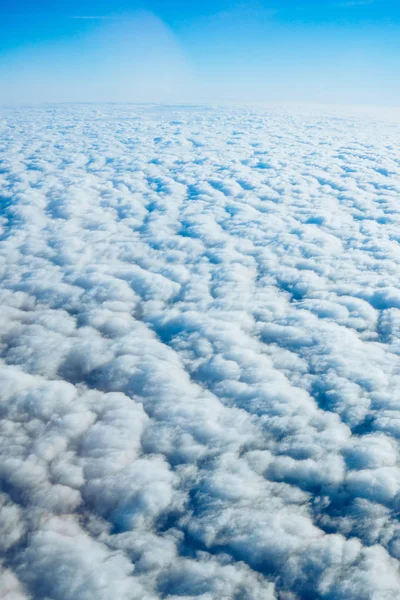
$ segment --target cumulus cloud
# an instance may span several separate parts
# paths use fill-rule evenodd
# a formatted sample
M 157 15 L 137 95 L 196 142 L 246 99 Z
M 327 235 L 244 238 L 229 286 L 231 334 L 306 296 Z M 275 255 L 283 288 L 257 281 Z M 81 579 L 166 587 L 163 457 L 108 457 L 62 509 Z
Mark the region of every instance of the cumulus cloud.
M 302 600 L 306 598 L 365 600 L 398 598 L 400 549 L 399 382 L 400 292 L 398 123 L 374 118 L 245 109 L 97 105 L 2 110 L 0 156 L 1 232 L 0 401 L 0 596 L 9 599 L 191 599 Z

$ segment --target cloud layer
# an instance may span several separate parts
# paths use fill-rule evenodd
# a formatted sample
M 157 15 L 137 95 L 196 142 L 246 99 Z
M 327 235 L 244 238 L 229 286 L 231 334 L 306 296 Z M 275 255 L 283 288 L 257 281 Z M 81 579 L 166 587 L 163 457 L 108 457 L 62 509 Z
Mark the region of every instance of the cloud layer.
M 0 125 L 1 254 L 0 373 L 0 513 L 1 597 L 10 600 L 212 599 L 253 600 L 396 600 L 399 588 L 400 530 L 399 526 L 400 348 L 399 125 L 370 118 L 295 114 L 266 110 L 135 106 L 66 107 L 2 110 Z

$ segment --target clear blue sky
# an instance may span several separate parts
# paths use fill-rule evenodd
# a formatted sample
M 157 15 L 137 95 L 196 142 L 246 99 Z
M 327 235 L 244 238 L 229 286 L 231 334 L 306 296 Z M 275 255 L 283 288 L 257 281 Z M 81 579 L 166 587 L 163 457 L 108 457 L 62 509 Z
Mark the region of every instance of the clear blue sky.
M 71 101 L 156 101 L 314 102 L 352 104 L 400 105 L 400 0 L 250 0 L 246 2 L 222 0 L 71 0 L 0 0 L 0 103 Z

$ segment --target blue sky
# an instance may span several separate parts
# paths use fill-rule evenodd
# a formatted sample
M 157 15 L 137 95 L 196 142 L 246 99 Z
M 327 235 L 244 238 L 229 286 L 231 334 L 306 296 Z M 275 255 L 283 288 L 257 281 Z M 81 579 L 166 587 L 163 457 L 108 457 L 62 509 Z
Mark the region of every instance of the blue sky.
M 71 0 L 67 2 L 48 0 L 0 0 L 0 102 L 106 101 L 227 102 L 295 102 L 400 105 L 400 2 L 388 0 L 251 0 L 244 2 L 221 0 L 143 0 Z

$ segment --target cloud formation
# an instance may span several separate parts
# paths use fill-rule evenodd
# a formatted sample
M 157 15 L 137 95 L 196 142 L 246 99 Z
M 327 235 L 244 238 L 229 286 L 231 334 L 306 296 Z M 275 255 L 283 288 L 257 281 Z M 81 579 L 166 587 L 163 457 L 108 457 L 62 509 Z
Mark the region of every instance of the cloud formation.
M 0 408 L 0 515 L 1 597 L 10 600 L 212 599 L 281 600 L 396 600 L 399 587 L 400 532 L 398 522 L 400 476 L 399 455 L 400 347 L 399 124 L 377 119 L 245 109 L 134 106 L 125 105 L 2 110 L 0 152 L 1 227 Z

